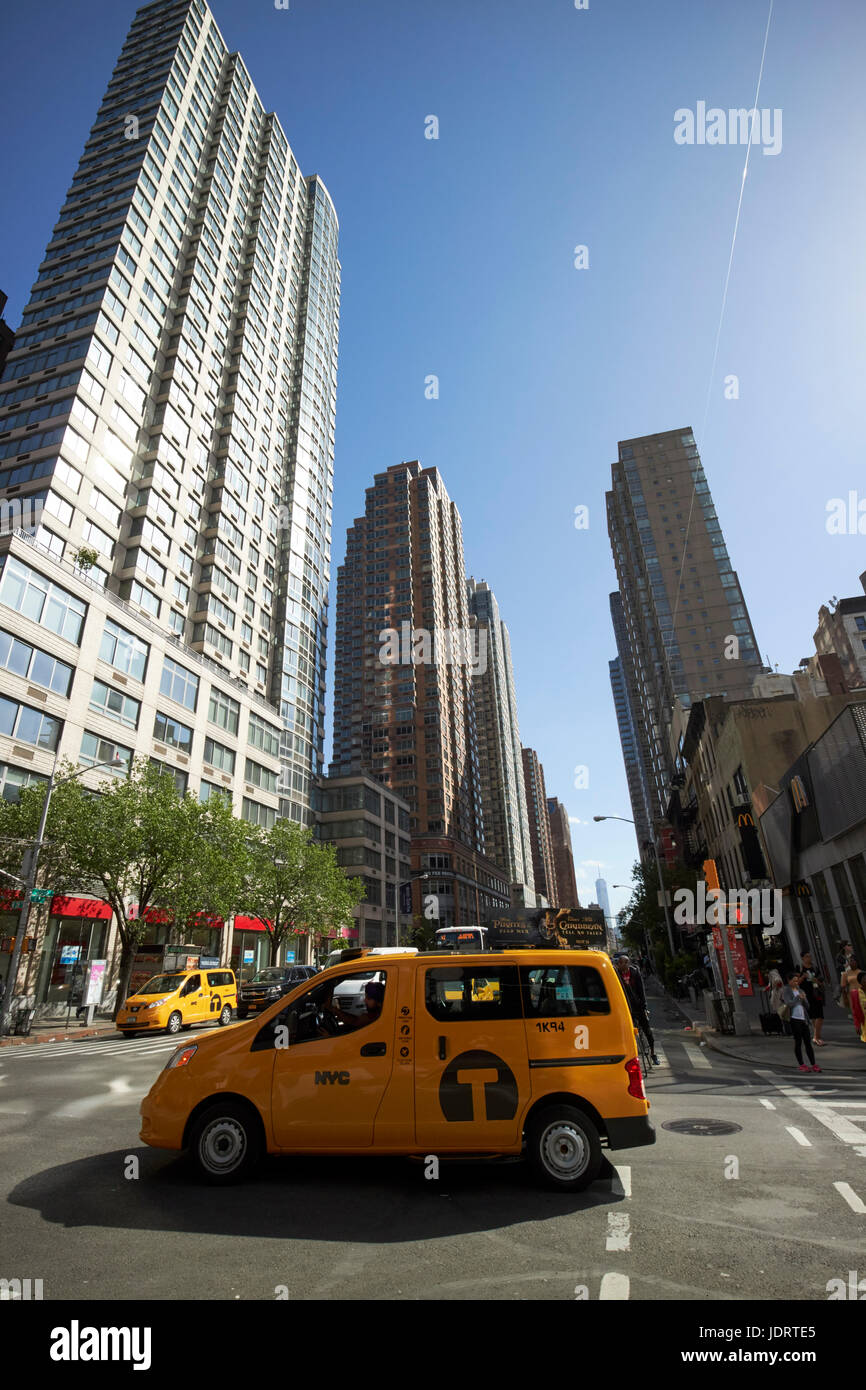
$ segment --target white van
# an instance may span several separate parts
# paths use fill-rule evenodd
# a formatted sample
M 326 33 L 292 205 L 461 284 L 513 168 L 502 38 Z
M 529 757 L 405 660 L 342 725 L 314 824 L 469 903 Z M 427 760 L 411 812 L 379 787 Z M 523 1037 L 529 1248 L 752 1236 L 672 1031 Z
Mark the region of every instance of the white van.
M 367 983 L 372 980 L 380 983 L 384 982 L 383 972 L 372 970 L 359 975 L 353 975 L 335 988 L 332 1002 L 346 1013 L 357 1015 L 363 1014 L 365 1009 L 364 996 Z M 361 958 L 378 956 L 413 955 L 420 954 L 417 947 L 374 947 L 362 949 Z M 325 969 L 332 965 L 341 963 L 342 952 L 337 951 L 330 954 L 325 963 Z

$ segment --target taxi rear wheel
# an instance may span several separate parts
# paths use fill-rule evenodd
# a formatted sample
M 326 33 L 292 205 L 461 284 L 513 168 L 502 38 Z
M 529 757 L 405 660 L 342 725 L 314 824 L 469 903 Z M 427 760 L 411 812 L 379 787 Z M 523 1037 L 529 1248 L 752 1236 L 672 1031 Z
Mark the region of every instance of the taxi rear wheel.
M 207 1108 L 194 1123 L 190 1140 L 190 1151 L 199 1175 L 209 1183 L 218 1185 L 236 1182 L 249 1173 L 259 1161 L 262 1149 L 261 1128 L 255 1116 L 243 1105 L 227 1101 Z
M 231 1023 L 232 1017 L 232 1010 L 230 1005 L 224 1005 L 220 1013 L 218 1022 L 220 1026 L 225 1026 Z
M 563 1105 L 545 1108 L 534 1117 L 528 1129 L 527 1140 L 528 1157 L 535 1176 L 546 1186 L 562 1191 L 581 1191 L 594 1181 L 600 1169 L 602 1158 L 600 1138 L 594 1124 L 582 1111 L 573 1106 Z

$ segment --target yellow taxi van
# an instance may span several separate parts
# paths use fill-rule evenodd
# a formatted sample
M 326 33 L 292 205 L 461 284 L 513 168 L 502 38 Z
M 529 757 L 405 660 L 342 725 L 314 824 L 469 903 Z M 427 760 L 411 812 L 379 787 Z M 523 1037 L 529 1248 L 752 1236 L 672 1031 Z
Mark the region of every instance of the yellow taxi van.
M 162 1030 L 172 1035 L 197 1023 L 217 1021 L 222 1027 L 231 1023 L 233 1011 L 237 1006 L 237 986 L 234 971 L 221 967 L 215 968 L 174 971 L 155 976 L 128 998 L 116 1017 L 116 1027 L 128 1037 L 141 1032 Z
M 541 1183 L 562 1191 L 581 1191 L 598 1176 L 604 1144 L 612 1150 L 655 1143 L 630 1014 L 618 975 L 607 955 L 590 950 L 520 950 L 473 955 L 432 954 L 377 956 L 375 974 L 364 956 L 333 966 L 297 988 L 255 1020 L 178 1048 L 141 1104 L 141 1140 L 154 1147 L 189 1151 L 200 1176 L 212 1183 L 227 1183 L 249 1172 L 262 1154 L 525 1155 Z M 366 975 L 363 1014 L 340 1009 L 340 985 Z

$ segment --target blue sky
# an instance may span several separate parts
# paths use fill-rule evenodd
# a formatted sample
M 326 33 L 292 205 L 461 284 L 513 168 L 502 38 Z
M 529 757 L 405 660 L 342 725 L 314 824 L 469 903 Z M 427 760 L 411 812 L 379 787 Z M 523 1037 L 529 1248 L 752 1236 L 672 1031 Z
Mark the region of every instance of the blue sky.
M 261 0 L 214 0 L 212 8 L 228 46 L 241 51 L 266 108 L 277 110 L 302 170 L 323 176 L 340 216 L 343 283 L 333 553 L 334 575 L 373 473 L 411 457 L 439 468 L 463 518 L 467 570 L 493 586 L 512 638 L 522 739 L 542 757 L 549 791 L 568 807 L 583 902 L 593 896 L 597 862 L 609 884 L 628 883 L 636 845 L 629 825 L 592 824 L 593 813 L 630 814 L 606 663 L 616 654 L 607 607 L 615 575 L 605 528 L 604 495 L 619 438 L 693 426 L 734 565 L 738 569 L 762 653 L 788 672 L 810 651 L 820 602 L 858 592 L 866 538 L 826 533 L 826 502 L 866 488 L 860 421 L 863 394 L 864 59 L 866 11 L 860 0 L 776 0 L 758 105 L 782 111 L 782 149 L 776 156 L 752 150 L 715 375 L 709 375 L 745 152 L 741 146 L 677 145 L 672 137 L 677 108 L 752 106 L 767 16 L 764 0 L 695 6 L 694 0 L 594 0 L 581 12 L 568 0 L 366 0 L 293 0 L 287 12 Z M 52 1 L 7 9 L 4 22 L 3 220 L 0 277 L 14 328 L 135 8 L 117 0 Z M 589 530 L 574 529 L 574 508 L 590 507 Z M 738 375 L 739 400 L 724 400 L 723 380 Z M 439 400 L 425 399 L 425 377 L 439 376 Z M 439 140 L 424 139 L 426 116 L 439 119 Z M 589 247 L 589 268 L 573 267 L 578 243 Z M 574 787 L 575 767 L 589 768 L 589 788 Z M 629 894 L 611 890 L 614 911 Z

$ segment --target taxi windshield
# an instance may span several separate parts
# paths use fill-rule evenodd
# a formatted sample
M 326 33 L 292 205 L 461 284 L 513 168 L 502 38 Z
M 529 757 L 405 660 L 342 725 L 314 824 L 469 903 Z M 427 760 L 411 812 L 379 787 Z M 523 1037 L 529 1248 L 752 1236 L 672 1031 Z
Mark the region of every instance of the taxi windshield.
M 185 978 L 183 973 L 155 976 L 136 991 L 140 995 L 153 995 L 173 992 L 181 986 Z

